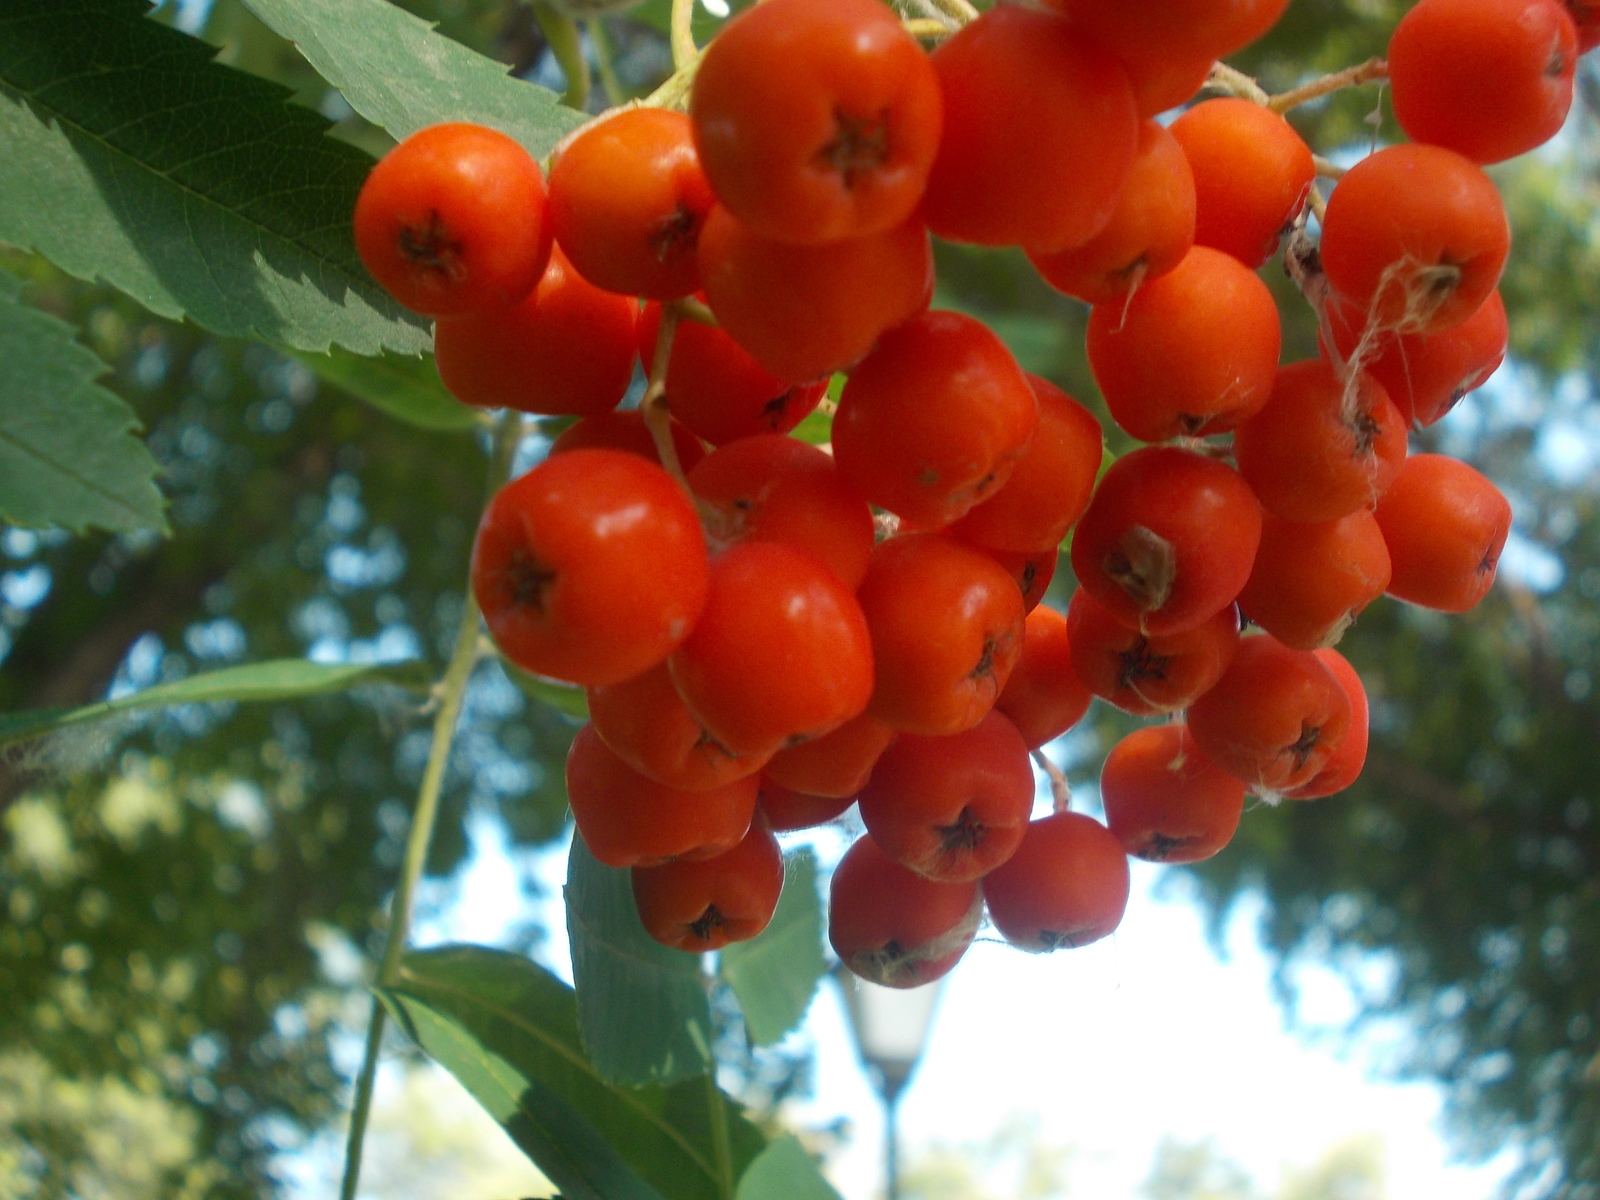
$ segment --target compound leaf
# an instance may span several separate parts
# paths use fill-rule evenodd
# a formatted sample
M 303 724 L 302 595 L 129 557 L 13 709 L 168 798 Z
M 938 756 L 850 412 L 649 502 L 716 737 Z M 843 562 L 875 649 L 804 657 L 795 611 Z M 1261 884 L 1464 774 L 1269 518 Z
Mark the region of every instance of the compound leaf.
M 144 17 L 140 0 L 0 0 L 0 241 L 34 250 L 79 279 L 104 279 L 163 317 L 187 317 L 217 334 L 259 338 L 298 349 L 322 351 L 334 343 L 365 355 L 388 349 L 415 355 L 430 345 L 427 324 L 389 299 L 364 272 L 349 232 L 354 200 L 372 161 L 364 152 L 325 136 L 330 123 L 311 110 L 290 104 L 286 89 L 211 61 L 212 47 Z
M 784 886 L 777 909 L 764 933 L 751 941 L 731 943 L 720 952 L 720 972 L 738 999 L 751 1040 L 760 1046 L 777 1042 L 801 1021 L 826 969 L 821 949 L 822 921 L 815 856 L 808 850 L 791 855 L 786 862 Z
M 349 690 L 376 684 L 390 684 L 423 691 L 429 683 L 429 668 L 420 661 L 372 665 L 317 663 L 302 659 L 282 659 L 230 667 L 155 686 L 115 699 L 72 709 L 36 710 L 0 716 L 0 748 L 66 727 L 92 722 L 142 708 L 198 703 L 274 701 Z
M 633 1174 L 610 1145 L 557 1096 L 476 1039 L 465 1027 L 398 990 L 380 990 L 379 994 L 389 1011 L 419 1046 L 457 1078 L 566 1197 L 576 1200 L 662 1200 L 660 1194 Z
M 391 1010 L 423 1008 L 454 1027 L 448 1039 L 402 1016 L 421 1044 L 467 1086 L 568 1196 L 586 1195 L 560 1175 L 571 1172 L 561 1155 L 596 1139 L 640 1182 L 645 1195 L 673 1200 L 718 1200 L 762 1150 L 766 1140 L 706 1075 L 670 1086 L 625 1087 L 608 1083 L 584 1055 L 578 1032 L 577 1002 L 571 988 L 526 958 L 482 947 L 454 946 L 407 954 L 397 986 L 381 994 Z M 730 1148 L 725 1174 L 720 1164 L 711 1118 L 722 1122 Z M 606 1155 L 601 1154 L 585 1173 L 586 1185 L 595 1190 Z M 625 1193 L 599 1190 L 606 1197 Z
M 840 1200 L 839 1194 L 822 1175 L 811 1156 L 793 1135 L 784 1135 L 771 1141 L 740 1178 L 735 1200 Z
M 160 468 L 145 445 L 135 435 L 139 427 L 134 411 L 118 397 L 93 382 L 108 369 L 98 357 L 75 340 L 73 327 L 18 300 L 22 282 L 0 271 L 0 520 L 29 528 L 56 526 L 80 532 L 90 527 L 116 532 L 144 529 L 166 530 L 163 499 L 153 480 Z
M 588 850 L 580 836 L 574 836 L 565 895 L 581 1036 L 589 1059 L 607 1079 L 630 1084 L 668 1083 L 712 1069 L 712 1029 L 707 995 L 697 956 L 667 948 L 649 937 L 638 918 L 628 870 L 603 866 Z
M 434 31 L 430 24 L 386 0 L 244 0 L 249 8 L 274 31 L 294 43 L 322 77 L 337 87 L 354 110 L 399 140 L 426 126 L 448 121 L 469 121 L 493 127 L 517 139 L 536 158 L 544 158 L 564 134 L 588 119 L 586 115 L 561 106 L 555 92 L 509 76 L 506 66 Z

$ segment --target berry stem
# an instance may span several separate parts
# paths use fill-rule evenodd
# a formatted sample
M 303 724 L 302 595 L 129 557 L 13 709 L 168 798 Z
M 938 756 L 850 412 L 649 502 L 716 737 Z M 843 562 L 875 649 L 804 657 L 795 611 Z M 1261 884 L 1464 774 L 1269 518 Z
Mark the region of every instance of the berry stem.
M 1280 114 L 1300 105 L 1320 99 L 1342 89 L 1388 78 L 1388 64 L 1380 58 L 1372 58 L 1361 64 L 1317 78 L 1290 90 L 1276 95 L 1267 93 L 1254 78 L 1220 61 L 1213 64 L 1204 87 L 1253 102 Z
M 908 18 L 902 22 L 904 30 L 914 38 L 921 40 L 937 40 L 948 36 L 954 29 L 944 21 L 934 18 Z
M 611 40 L 601 17 L 590 17 L 583 23 L 595 50 L 597 72 L 609 106 L 616 107 L 627 102 L 627 94 L 615 72 Z
M 1272 96 L 1267 102 L 1268 107 L 1281 114 L 1299 105 L 1319 99 L 1342 89 L 1388 78 L 1388 66 L 1385 60 L 1375 57 L 1355 66 L 1319 78 L 1285 92 Z
M 640 403 L 640 411 L 656 446 L 663 467 L 693 499 L 671 432 L 670 413 L 666 399 L 666 381 L 672 346 L 678 324 L 683 315 L 678 303 L 662 304 L 662 313 L 646 389 Z
M 398 982 L 411 921 L 414 894 L 426 861 L 435 827 L 444 775 L 468 684 L 480 654 L 480 615 L 470 584 L 466 587 L 463 611 L 452 656 L 434 692 L 437 701 L 429 756 L 419 790 L 401 871 L 390 906 L 388 932 L 375 983 L 385 989 Z M 386 1011 L 375 997 L 369 1023 L 361 1071 L 357 1080 L 340 1194 L 342 1200 L 354 1200 L 358 1188 L 363 1142 L 370 1111 Z M 508 411 L 497 425 L 490 461 L 488 495 L 492 495 L 505 481 L 523 429 L 522 415 Z
M 1316 217 L 1320 224 L 1326 216 L 1327 201 L 1318 188 L 1313 184 L 1309 189 L 1306 200 L 1306 206 Z
M 533 4 L 534 15 L 567 81 L 567 88 L 562 101 L 567 107 L 580 111 L 586 110 L 591 86 L 590 71 L 583 50 L 579 31 L 573 19 L 544 0 Z
M 1247 100 L 1265 106 L 1270 106 L 1271 97 L 1253 78 L 1223 62 L 1213 63 L 1204 86 L 1209 89 Z
M 692 22 L 695 0 L 673 0 L 670 19 L 670 41 L 675 71 L 681 71 L 697 58 L 699 52 L 693 39 Z
M 1316 176 L 1337 181 L 1348 172 L 1348 168 L 1343 167 L 1320 155 L 1314 155 L 1313 160 Z
M 701 59 L 697 56 L 681 66 L 651 94 L 639 103 L 641 107 L 655 107 L 681 111 L 686 110 L 689 97 Z
M 673 307 L 677 309 L 680 319 L 686 319 L 702 325 L 713 327 L 719 326 L 718 320 L 708 305 L 691 295 L 672 302 Z
M 1050 780 L 1053 799 L 1053 812 L 1058 813 L 1071 811 L 1071 789 L 1065 773 L 1040 749 L 1035 749 L 1030 752 L 1033 759 L 1045 773 Z
M 960 25 L 964 25 L 975 19 L 980 13 L 968 0 L 927 0 L 926 7 Z

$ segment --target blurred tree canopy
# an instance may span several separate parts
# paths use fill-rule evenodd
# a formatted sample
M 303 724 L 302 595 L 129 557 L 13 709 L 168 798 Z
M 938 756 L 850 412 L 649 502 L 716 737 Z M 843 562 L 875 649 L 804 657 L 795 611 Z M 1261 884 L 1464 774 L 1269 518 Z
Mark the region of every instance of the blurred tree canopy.
M 1326 801 L 1250 813 L 1229 850 L 1193 872 L 1218 918 L 1245 888 L 1261 888 L 1271 905 L 1264 932 L 1290 994 L 1295 960 L 1316 957 L 1343 967 L 1369 1018 L 1401 1016 L 1415 1035 L 1408 1056 L 1390 1064 L 1397 1073 L 1436 1078 L 1448 1089 L 1453 1127 L 1465 1152 L 1487 1156 L 1512 1144 L 1527 1154 L 1510 1187 L 1519 1194 L 1591 1199 L 1600 1193 L 1600 710 L 1591 672 L 1600 619 L 1600 424 L 1593 401 L 1600 372 L 1597 289 L 1600 282 L 1600 74 L 1591 60 L 1582 67 L 1576 110 L 1560 143 L 1495 169 L 1513 224 L 1513 255 L 1502 289 L 1512 323 L 1511 357 L 1496 379 L 1444 422 L 1415 436 L 1413 445 L 1473 460 L 1513 501 L 1516 534 L 1497 586 L 1477 611 L 1451 619 L 1385 599 L 1366 612 L 1340 646 L 1360 671 L 1373 701 L 1372 748 L 1364 775 L 1350 791 Z M 1306 46 L 1348 61 L 1382 49 L 1381 32 L 1403 5 L 1297 3 L 1282 26 L 1241 64 L 1270 80 Z M 1365 137 L 1348 113 L 1329 111 L 1303 126 L 1319 148 L 1338 132 Z M 1375 988 L 1370 967 L 1375 952 L 1386 970 Z
M 986 1141 L 976 1144 L 945 1145 L 936 1142 L 912 1158 L 905 1170 L 900 1192 L 908 1200 L 1011 1200 L 1060 1200 L 1073 1194 L 1071 1183 L 1073 1161 L 1079 1152 L 1075 1147 L 1053 1143 L 1042 1136 L 1036 1120 L 1011 1117 Z
M 1139 1190 L 1146 1200 L 1387 1200 L 1383 1142 L 1378 1135 L 1359 1135 L 1332 1144 L 1307 1166 L 1285 1166 L 1277 1187 L 1265 1190 L 1243 1167 L 1219 1151 L 1211 1141 L 1188 1142 L 1166 1137 L 1158 1144 L 1149 1174 Z
M 1517 1185 L 1528 1197 L 1600 1198 L 1600 707 L 1591 662 L 1600 633 L 1600 418 L 1596 418 L 1600 77 L 1586 64 L 1571 131 L 1553 147 L 1496 169 L 1516 230 L 1505 290 L 1515 357 L 1494 384 L 1416 442 L 1474 460 L 1513 497 L 1519 531 L 1500 583 L 1475 613 L 1451 620 L 1381 600 L 1345 640 L 1374 698 L 1373 749 L 1365 777 L 1343 797 L 1249 814 L 1233 847 L 1192 874 L 1219 921 L 1240 893 L 1259 888 L 1271 903 L 1266 935 L 1291 990 L 1295 961 L 1313 956 L 1346 965 L 1371 1016 L 1399 1014 L 1418 1030 L 1415 1054 L 1393 1067 L 1444 1082 L 1464 1148 L 1490 1153 L 1513 1141 L 1529 1155 Z M 264 1195 L 272 1190 L 272 1158 L 334 1115 L 349 1066 L 335 1052 L 341 1013 L 372 955 L 382 902 L 393 882 L 428 741 L 424 705 L 396 689 L 285 704 L 187 706 L 54 737 L 0 763 L 0 877 L 8 907 L 0 933 L 0 1196 Z M 0 532 L 0 711 L 78 704 L 233 661 L 304 655 L 326 661 L 445 660 L 460 610 L 468 549 L 482 499 L 484 436 L 478 429 L 420 430 L 359 402 L 294 358 L 155 318 L 112 291 L 74 282 L 35 259 L 5 253 L 0 265 L 29 281 L 26 301 L 71 321 L 112 372 L 106 384 L 136 408 L 163 474 L 172 538 Z M 560 773 L 572 721 L 529 699 L 491 661 L 478 668 L 450 772 L 430 871 L 445 874 L 463 859 L 467 810 L 496 813 L 519 846 L 555 838 L 565 819 Z M 1081 349 L 1085 310 L 1042 285 L 1020 254 L 940 247 L 941 300 L 986 316 L 1032 368 L 1097 404 Z M 1389 0 L 1294 0 L 1276 31 L 1235 60 L 1272 91 L 1380 53 L 1405 4 Z M 336 134 L 377 154 L 386 141 L 236 0 L 215 0 L 199 30 L 231 64 L 292 86 L 299 101 L 337 120 Z M 559 88 L 561 77 L 531 11 L 513 0 L 410 0 L 404 5 L 527 76 Z M 1318 152 L 1337 160 L 1396 132 L 1373 86 L 1297 110 L 1292 118 Z M 669 71 L 660 0 L 599 24 L 624 92 L 644 92 Z M 1314 321 L 1298 302 L 1286 305 L 1285 358 L 1315 353 Z M 1103 749 L 1122 724 L 1097 709 Z M 1263 271 L 1284 298 L 1293 289 L 1272 264 Z M 1371 988 L 1371 955 L 1386 964 L 1383 987 Z

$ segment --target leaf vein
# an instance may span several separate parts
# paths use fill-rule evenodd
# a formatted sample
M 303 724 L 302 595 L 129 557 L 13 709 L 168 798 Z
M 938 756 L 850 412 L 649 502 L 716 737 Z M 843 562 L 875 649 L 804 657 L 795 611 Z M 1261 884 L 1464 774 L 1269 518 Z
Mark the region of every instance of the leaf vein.
M 519 1014 L 486 1000 L 479 994 L 415 974 L 404 967 L 400 974 L 422 987 L 434 989 L 446 995 L 465 1000 L 499 1017 L 560 1055 L 595 1081 L 606 1087 L 677 1145 L 694 1164 L 701 1169 L 709 1180 L 716 1182 L 716 1173 L 713 1167 L 677 1129 L 641 1103 L 625 1089 L 612 1087 L 583 1056 L 564 1043 L 523 1019 Z
M 35 448 L 18 439 L 5 429 L 0 428 L 0 442 L 5 442 L 19 452 L 49 467 L 72 480 L 88 493 L 98 496 L 137 519 L 143 518 L 140 509 L 123 498 L 86 477 L 77 470 L 40 452 Z M 125 425 L 116 436 L 123 436 L 129 432 L 129 427 Z

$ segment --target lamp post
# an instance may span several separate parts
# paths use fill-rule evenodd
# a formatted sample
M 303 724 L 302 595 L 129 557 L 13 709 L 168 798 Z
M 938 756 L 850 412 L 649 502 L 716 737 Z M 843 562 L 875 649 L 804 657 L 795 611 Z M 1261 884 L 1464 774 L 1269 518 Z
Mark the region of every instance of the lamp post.
M 907 989 L 888 988 L 859 979 L 841 966 L 834 971 L 845 998 L 851 1027 L 862 1060 L 866 1064 L 885 1109 L 887 1200 L 899 1200 L 897 1123 L 898 1101 L 923 1051 L 942 981 Z

